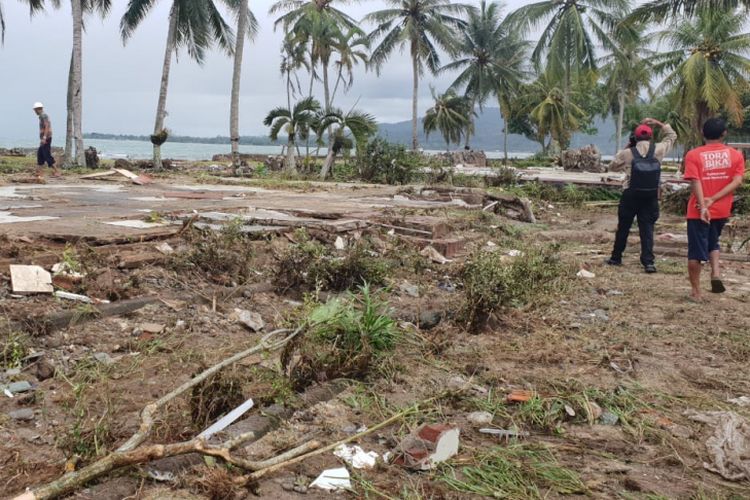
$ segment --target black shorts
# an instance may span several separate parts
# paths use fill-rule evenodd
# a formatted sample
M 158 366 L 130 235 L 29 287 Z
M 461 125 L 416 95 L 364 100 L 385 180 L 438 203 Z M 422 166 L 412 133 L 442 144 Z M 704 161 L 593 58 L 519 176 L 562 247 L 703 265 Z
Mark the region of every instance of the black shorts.
M 44 165 L 45 163 L 50 167 L 54 166 L 55 162 L 54 158 L 51 151 L 51 139 L 40 145 L 37 152 L 37 165 L 40 166 Z
M 711 252 L 720 250 L 720 237 L 723 229 L 728 219 L 721 219 L 713 220 L 708 224 L 699 219 L 687 219 L 688 245 L 688 259 L 704 262 L 709 261 L 709 256 Z

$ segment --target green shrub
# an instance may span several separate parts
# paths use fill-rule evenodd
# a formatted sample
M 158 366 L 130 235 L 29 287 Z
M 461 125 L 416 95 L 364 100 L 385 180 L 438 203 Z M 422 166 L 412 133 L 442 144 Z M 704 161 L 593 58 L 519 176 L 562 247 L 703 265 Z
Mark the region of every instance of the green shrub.
M 422 164 L 419 154 L 407 151 L 403 145 L 393 144 L 381 138 L 375 138 L 367 144 L 363 151 L 358 151 L 356 159 L 360 177 L 365 181 L 392 184 L 407 184 L 414 181 L 421 176 L 420 168 Z
M 293 386 L 299 390 L 317 381 L 329 380 L 340 377 L 359 378 L 366 375 L 372 363 L 394 348 L 398 332 L 396 321 L 391 317 L 387 303 L 379 300 L 373 296 L 368 283 L 359 287 L 359 294 L 349 294 L 345 299 L 333 299 L 324 304 L 315 306 L 306 315 L 306 333 L 298 340 L 288 346 L 282 355 L 282 364 L 289 372 Z
M 564 288 L 566 275 L 569 271 L 568 267 L 559 260 L 559 247 L 555 245 L 539 248 L 532 247 L 524 249 L 522 255 L 511 259 L 497 251 L 477 250 L 464 265 L 461 276 L 465 290 L 464 316 L 473 330 L 484 326 L 491 315 L 509 307 L 518 307 L 526 305 L 541 297 Z

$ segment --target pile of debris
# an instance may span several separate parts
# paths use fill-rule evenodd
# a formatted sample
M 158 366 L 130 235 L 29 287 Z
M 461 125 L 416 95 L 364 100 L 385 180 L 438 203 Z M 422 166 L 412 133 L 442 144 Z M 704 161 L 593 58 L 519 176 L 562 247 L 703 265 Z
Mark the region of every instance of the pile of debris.
M 606 168 L 601 161 L 601 154 L 595 145 L 591 145 L 578 149 L 571 149 L 563 151 L 559 159 L 559 163 L 565 171 L 582 172 L 592 172 L 599 173 L 606 172 Z
M 487 166 L 487 157 L 484 151 L 464 150 L 461 150 L 448 153 L 442 153 L 440 157 L 451 162 L 452 165 L 462 165 L 478 167 L 482 168 Z

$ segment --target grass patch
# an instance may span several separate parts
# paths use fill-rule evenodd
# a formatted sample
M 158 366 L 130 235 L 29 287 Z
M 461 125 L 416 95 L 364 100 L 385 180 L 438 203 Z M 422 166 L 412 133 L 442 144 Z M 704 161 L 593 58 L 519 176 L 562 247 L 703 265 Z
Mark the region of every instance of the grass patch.
M 555 245 L 542 247 L 528 247 L 523 249 L 522 255 L 511 259 L 497 251 L 488 251 L 481 249 L 473 253 L 461 270 L 461 277 L 465 290 L 465 303 L 463 307 L 463 314 L 472 329 L 477 330 L 485 326 L 490 317 L 506 308 L 523 306 L 536 301 L 542 297 L 565 290 L 571 270 L 559 258 L 559 247 Z
M 357 241 L 342 252 L 335 251 L 310 237 L 306 231 L 300 230 L 295 233 L 295 238 L 298 242 L 290 247 L 279 257 L 275 277 L 276 288 L 282 293 L 295 289 L 304 292 L 319 290 L 329 290 L 340 291 L 351 290 L 365 283 L 372 285 L 384 285 L 390 270 L 390 263 L 374 252 L 366 240 Z
M 312 307 L 307 316 L 307 331 L 287 346 L 282 354 L 282 366 L 288 371 L 294 390 L 301 390 L 313 383 L 342 377 L 355 378 L 362 378 L 368 374 L 372 364 L 394 348 L 398 335 L 397 323 L 391 317 L 388 305 L 372 295 L 368 284 L 359 287 L 359 294 L 351 294 L 343 299 L 333 299 L 324 304 Z
M 475 457 L 476 466 L 463 467 L 458 470 L 446 467 L 440 479 L 454 490 L 464 493 L 496 498 L 537 499 L 547 498 L 551 494 L 581 494 L 586 492 L 586 486 L 576 472 L 561 466 L 551 451 L 544 447 L 528 445 L 513 445 L 506 447 L 498 447 Z
M 500 190 L 503 192 L 508 193 L 538 201 L 550 203 L 559 203 L 575 205 L 580 205 L 586 202 L 605 201 L 615 201 L 620 199 L 621 193 L 621 187 L 581 186 L 573 184 L 558 185 L 545 183 L 533 182 L 518 184 L 510 184 Z
M 0 346 L 0 367 L 7 368 L 5 369 L 20 367 L 23 358 L 28 354 L 29 346 L 29 340 L 27 336 L 21 332 L 11 331 L 7 331 L 3 336 Z

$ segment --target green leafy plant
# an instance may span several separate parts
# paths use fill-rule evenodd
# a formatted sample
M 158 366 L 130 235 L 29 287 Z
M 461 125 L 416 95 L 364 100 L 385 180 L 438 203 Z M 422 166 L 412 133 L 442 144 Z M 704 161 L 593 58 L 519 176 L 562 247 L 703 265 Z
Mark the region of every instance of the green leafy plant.
M 287 346 L 282 356 L 282 365 L 288 370 L 294 387 L 298 390 L 316 381 L 329 380 L 340 377 L 359 378 L 366 375 L 372 363 L 394 348 L 398 335 L 398 329 L 386 303 L 374 297 L 368 284 L 360 286 L 357 294 L 350 294 L 342 299 L 333 299 L 324 304 L 313 307 L 306 316 L 306 333 L 296 342 Z
M 368 182 L 379 182 L 389 184 L 407 184 L 417 179 L 420 175 L 421 162 L 418 153 L 408 152 L 404 146 L 390 143 L 383 138 L 375 138 L 362 149 L 357 151 L 357 165 L 361 179 Z

